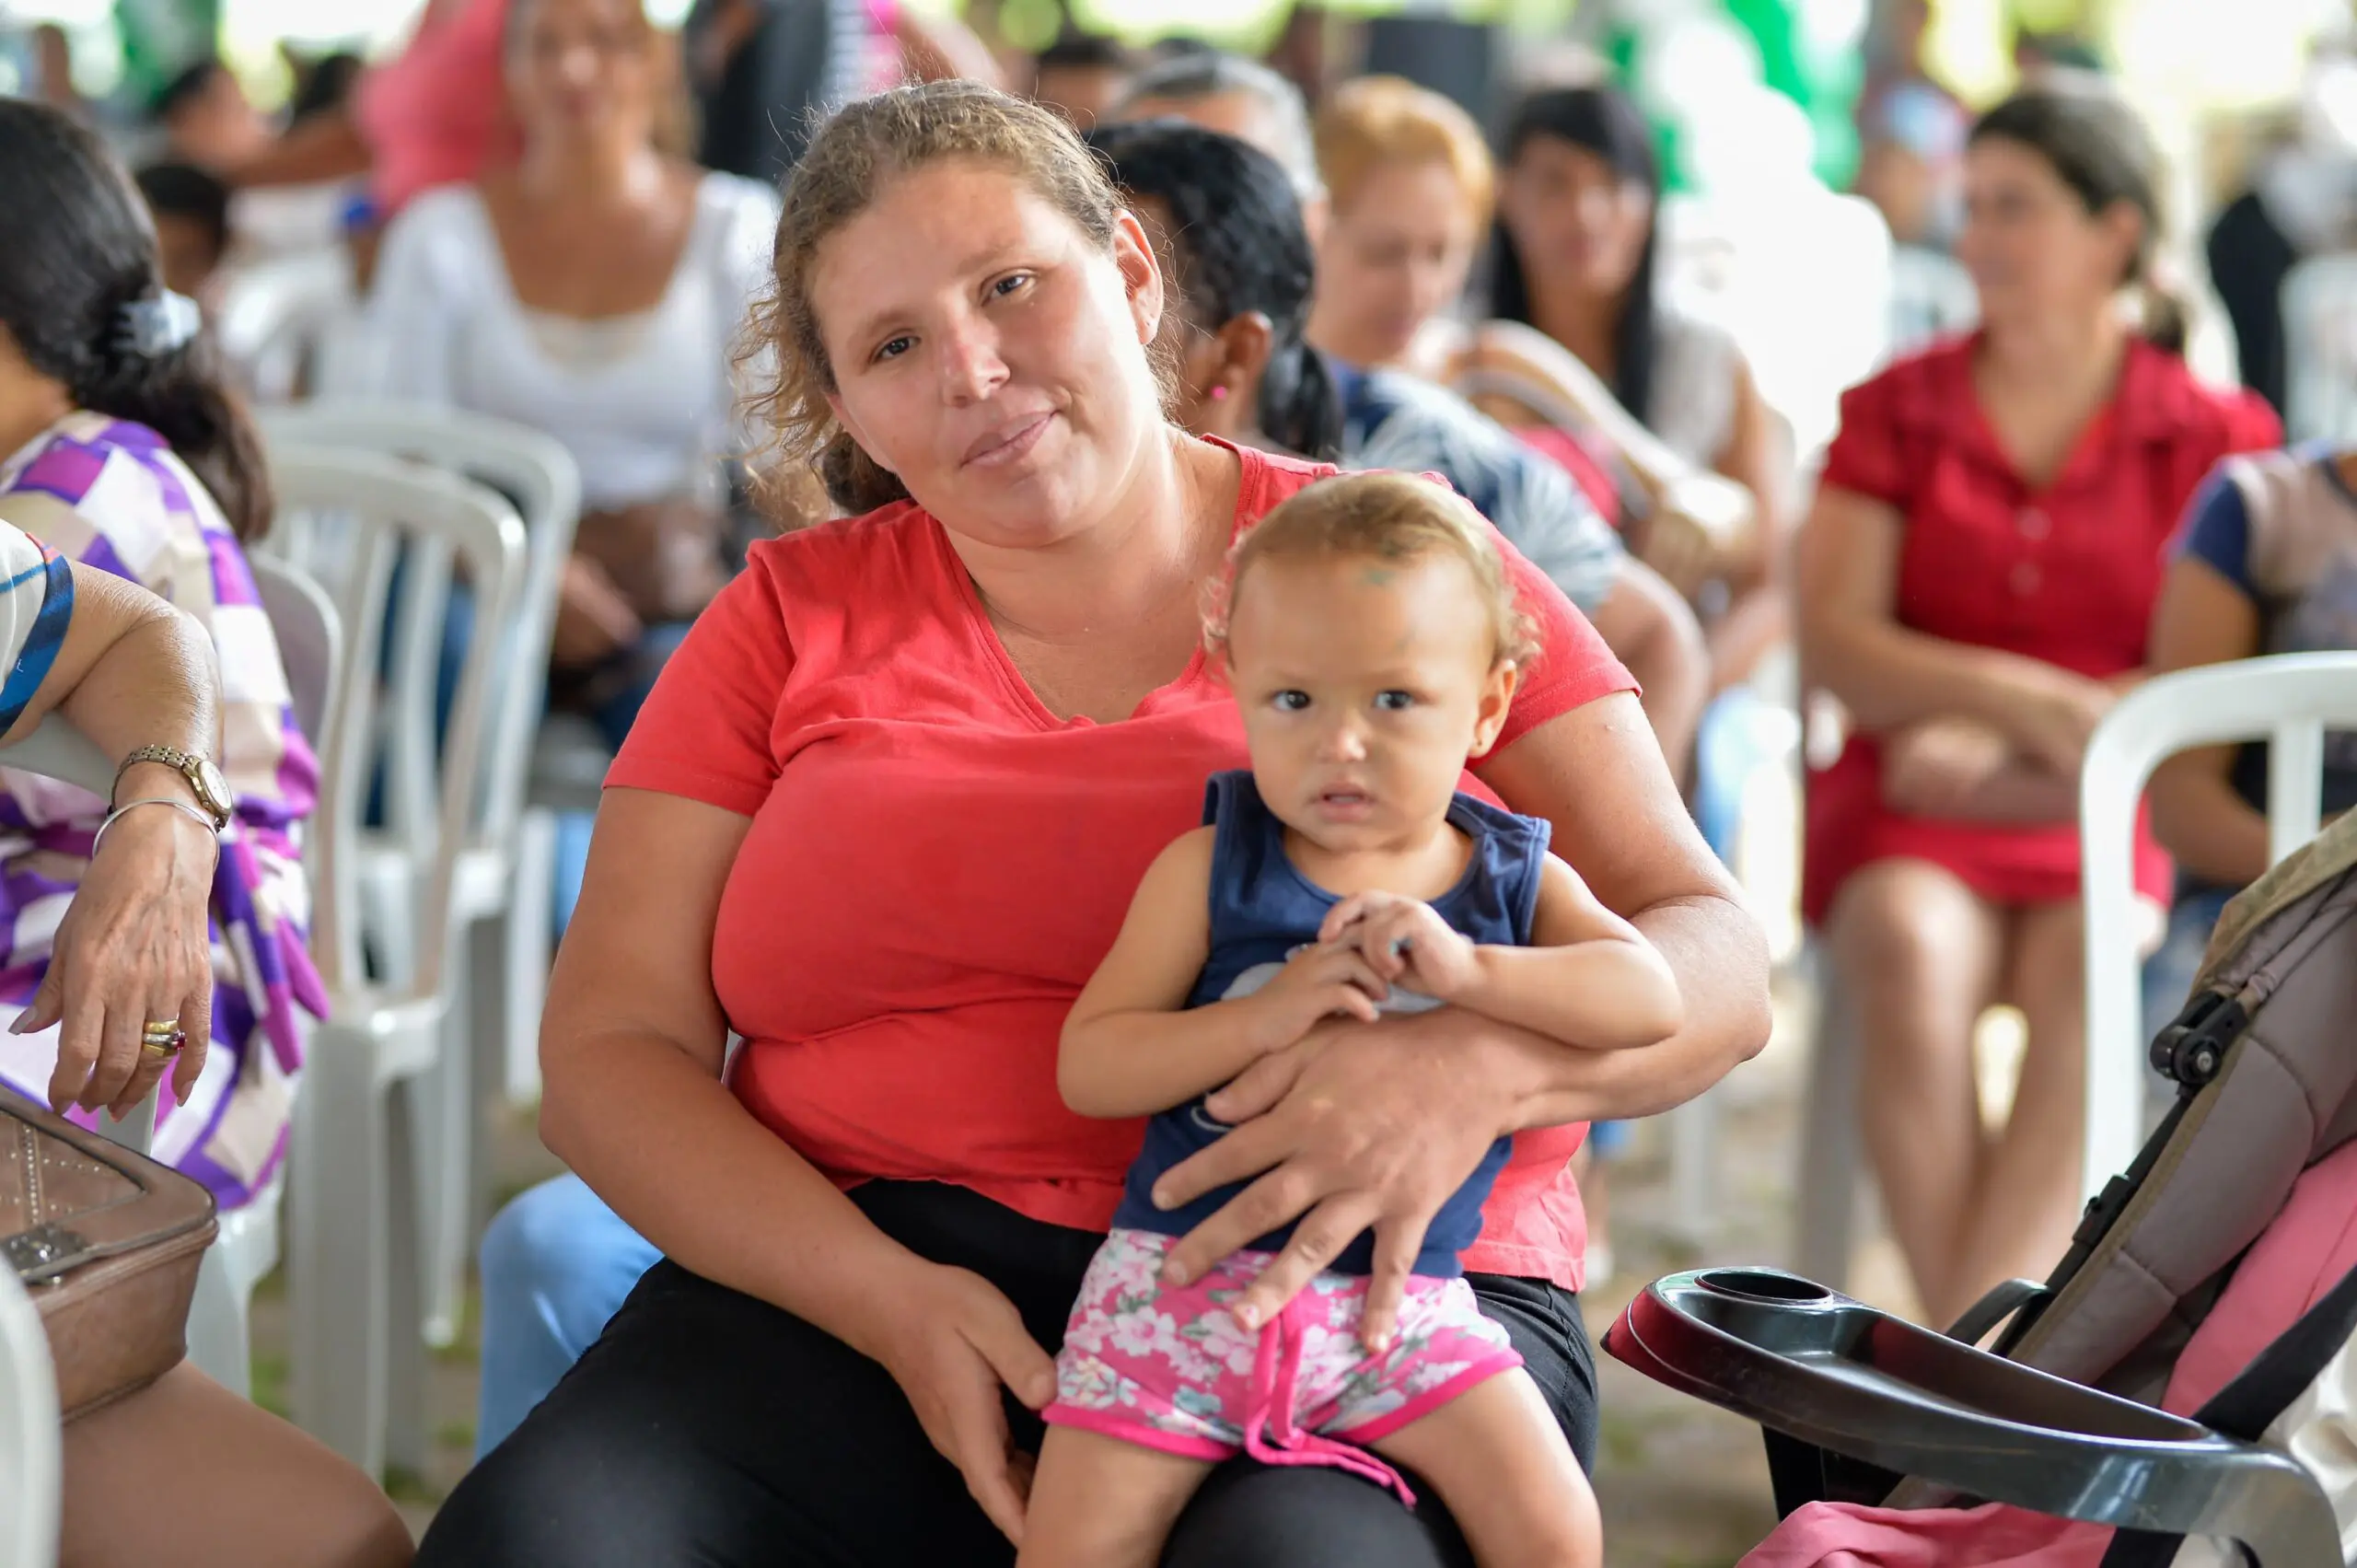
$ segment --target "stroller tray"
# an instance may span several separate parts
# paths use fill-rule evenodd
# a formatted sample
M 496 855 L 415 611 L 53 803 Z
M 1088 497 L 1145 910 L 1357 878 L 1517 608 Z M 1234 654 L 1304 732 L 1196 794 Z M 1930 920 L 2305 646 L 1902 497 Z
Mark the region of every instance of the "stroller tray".
M 2322 1500 L 2310 1475 L 2286 1457 L 2215 1434 L 2200 1424 L 2053 1376 L 1922 1328 L 1792 1274 L 1767 1268 L 1724 1268 L 1669 1275 L 1643 1290 L 1603 1338 L 1607 1353 L 1655 1380 L 1756 1422 L 1772 1434 L 1878 1469 L 1937 1482 L 1969 1499 L 2000 1501 L 2057 1516 L 2170 1534 L 2223 1536 L 2266 1547 L 2260 1561 L 2274 1565 L 2339 1563 L 2338 1537 Z

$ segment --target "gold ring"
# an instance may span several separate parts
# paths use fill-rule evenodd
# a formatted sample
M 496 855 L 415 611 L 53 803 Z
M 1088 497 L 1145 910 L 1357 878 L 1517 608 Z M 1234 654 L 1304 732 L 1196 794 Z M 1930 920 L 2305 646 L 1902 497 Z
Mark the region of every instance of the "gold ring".
M 176 1029 L 171 1035 L 165 1037 L 144 1037 L 142 1043 L 143 1050 L 153 1052 L 160 1058 L 168 1060 L 176 1055 L 185 1044 L 185 1034 Z
M 180 1019 L 176 1016 L 171 1018 L 146 1021 L 143 1026 L 142 1034 L 145 1039 L 167 1039 L 180 1032 Z

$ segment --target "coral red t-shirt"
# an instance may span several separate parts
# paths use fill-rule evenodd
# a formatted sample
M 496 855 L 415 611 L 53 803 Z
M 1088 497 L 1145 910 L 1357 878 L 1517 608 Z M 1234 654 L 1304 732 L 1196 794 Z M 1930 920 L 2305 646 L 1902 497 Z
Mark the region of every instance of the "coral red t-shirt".
M 1119 724 L 1059 719 L 1043 707 L 1005 653 L 940 524 L 918 506 L 903 504 L 755 546 L 748 569 L 704 613 L 655 689 L 606 782 L 696 799 L 753 819 L 724 891 L 714 937 L 713 983 L 731 1026 L 746 1041 L 732 1068 L 733 1088 L 752 1114 L 842 1185 L 881 1177 L 959 1183 L 1040 1221 L 1102 1231 L 1109 1223 L 1144 1122 L 1084 1119 L 1066 1109 L 1055 1086 L 1059 1035 L 1069 1006 L 1111 945 L 1144 871 L 1171 839 L 1198 825 L 1207 775 L 1248 762 L 1235 702 L 1201 657 Z M 1483 1240 L 1463 1259 L 1468 1269 L 1579 1283 L 1585 1225 L 1567 1165 L 1584 1127 L 1524 1133 L 1489 1202 Z M 1633 681 L 1567 598 L 1502 541 L 1545 649 L 1516 701 L 1501 743 Z M 1240 531 L 1329 469 L 1245 449 L 1236 526 Z

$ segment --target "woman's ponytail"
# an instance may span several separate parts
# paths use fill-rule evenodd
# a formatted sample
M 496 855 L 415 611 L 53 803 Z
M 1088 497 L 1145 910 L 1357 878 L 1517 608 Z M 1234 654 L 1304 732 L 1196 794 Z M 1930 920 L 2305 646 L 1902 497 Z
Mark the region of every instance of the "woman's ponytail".
M 275 504 L 261 437 L 238 394 L 229 387 L 218 349 L 209 332 L 201 332 L 182 343 L 145 352 L 114 340 L 102 343 L 83 376 L 64 378 L 76 407 L 153 429 L 210 493 L 240 543 L 249 545 L 270 531 Z
M 2189 335 L 2189 311 L 2184 299 L 2177 290 L 2154 276 L 2152 268 L 2148 266 L 2137 287 L 2141 299 L 2140 334 L 2155 347 L 2180 356 L 2185 353 Z
M 1276 349 L 1263 373 L 1260 389 L 1259 423 L 1261 433 L 1282 447 L 1318 462 L 1340 461 L 1345 419 L 1337 384 L 1324 359 L 1298 336 Z

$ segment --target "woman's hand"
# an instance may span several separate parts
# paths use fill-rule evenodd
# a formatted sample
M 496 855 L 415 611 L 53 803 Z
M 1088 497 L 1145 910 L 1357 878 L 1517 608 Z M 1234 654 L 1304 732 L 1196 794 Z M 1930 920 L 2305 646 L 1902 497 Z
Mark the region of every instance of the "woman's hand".
M 1978 793 L 2014 761 L 2014 749 L 2000 731 L 1968 717 L 1951 716 L 1920 722 L 1884 738 L 1881 746 L 1882 794 L 1885 805 L 1895 811 L 1930 819 L 1965 817 Z
M 1348 1021 L 1322 1026 L 1295 1046 L 1264 1058 L 1209 1100 L 1210 1112 L 1235 1130 L 1165 1174 L 1154 1188 L 1155 1202 L 1171 1209 L 1236 1180 L 1251 1185 L 1172 1248 L 1165 1272 L 1183 1283 L 1262 1234 L 1298 1219 L 1293 1237 L 1232 1308 L 1247 1326 L 1267 1322 L 1365 1230 L 1375 1231 L 1374 1259 L 1361 1333 L 1371 1348 L 1388 1343 L 1406 1283 L 1431 1221 L 1446 1199 L 1471 1176 L 1495 1138 L 1510 1130 L 1508 1096 L 1468 1064 L 1467 1051 L 1488 1024 L 1472 1014 L 1444 1008 L 1366 1025 Z
M 1044 1409 L 1056 1393 L 1054 1360 L 1030 1337 L 1012 1302 L 985 1280 L 968 1271 L 921 1262 L 910 1282 L 895 1284 L 888 1297 L 896 1303 L 896 1321 L 882 1336 L 877 1354 L 911 1402 L 930 1441 L 961 1473 L 973 1498 L 1010 1540 L 1020 1544 L 1032 1469 L 1032 1458 L 1013 1447 L 1001 1397 L 1002 1385 L 1031 1410 Z
M 1473 943 L 1448 925 L 1427 902 L 1392 893 L 1371 890 L 1344 899 L 1329 912 L 1318 933 L 1321 943 L 1346 943 L 1354 947 L 1382 982 L 1399 982 L 1423 995 L 1447 1003 L 1480 981 L 1480 963 Z
M 203 824 L 166 805 L 149 805 L 125 814 L 108 831 L 58 926 L 49 969 L 31 1003 L 11 1027 L 12 1033 L 32 1034 L 64 1020 L 49 1099 L 56 1111 L 74 1105 L 122 1117 L 137 1105 L 171 1067 L 175 1098 L 184 1104 L 203 1068 L 211 1037 L 212 975 L 208 907 L 219 843 Z M 174 1018 L 186 1041 L 175 1057 L 162 1056 L 142 1045 L 143 1025 Z
M 2119 694 L 2111 685 L 2049 666 L 2039 666 L 2036 673 L 2017 681 L 2014 700 L 2007 704 L 2008 724 L 2020 746 L 2034 760 L 2066 779 L 2077 779 L 2090 736 Z

